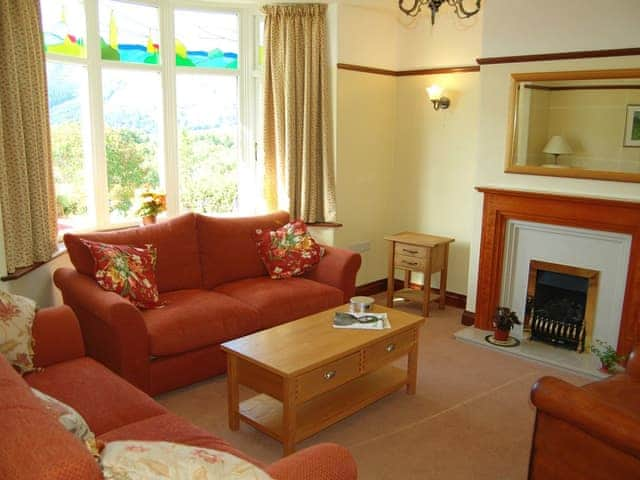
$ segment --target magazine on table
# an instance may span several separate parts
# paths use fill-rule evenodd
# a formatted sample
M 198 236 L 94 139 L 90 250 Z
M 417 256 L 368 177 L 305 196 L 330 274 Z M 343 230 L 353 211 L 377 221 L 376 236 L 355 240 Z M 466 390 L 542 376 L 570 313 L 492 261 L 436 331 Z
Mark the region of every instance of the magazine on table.
M 388 317 L 386 313 L 375 313 L 365 312 L 361 313 L 345 312 L 336 312 L 334 315 L 333 328 L 340 328 L 353 329 L 376 330 L 389 329 L 391 326 Z

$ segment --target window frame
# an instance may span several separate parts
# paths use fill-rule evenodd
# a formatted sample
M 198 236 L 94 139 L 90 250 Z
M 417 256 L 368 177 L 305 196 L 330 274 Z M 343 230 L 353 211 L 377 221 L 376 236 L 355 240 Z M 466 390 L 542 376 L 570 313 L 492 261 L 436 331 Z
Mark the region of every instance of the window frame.
M 160 187 L 167 195 L 167 217 L 180 215 L 177 98 L 177 80 L 182 71 L 187 74 L 236 77 L 238 84 L 238 168 L 251 173 L 250 179 L 240 175 L 243 181 L 238 184 L 240 207 L 239 214 L 252 214 L 263 210 L 248 194 L 257 191 L 261 182 L 258 151 L 262 140 L 260 114 L 262 106 L 258 104 L 259 96 L 256 89 L 261 85 L 263 71 L 258 62 L 259 20 L 263 15 L 255 4 L 245 4 L 181 0 L 117 0 L 121 2 L 158 8 L 160 40 L 160 63 L 156 65 L 111 61 L 101 59 L 100 36 L 99 0 L 84 0 L 86 29 L 86 58 L 82 58 L 50 53 L 45 54 L 46 62 L 70 63 L 83 65 L 87 68 L 88 124 L 83 130 L 83 142 L 85 170 L 92 178 L 85 183 L 94 185 L 87 193 L 87 206 L 89 222 L 85 227 L 74 231 L 114 229 L 137 225 L 137 220 L 113 224 L 110 220 L 108 198 L 108 183 L 105 141 L 105 127 L 102 77 L 103 69 L 145 71 L 159 72 L 162 92 L 162 115 L 159 119 L 158 162 Z M 239 32 L 238 45 L 238 69 L 231 69 L 194 67 L 178 67 L 175 63 L 175 10 L 183 10 L 230 13 L 237 15 Z

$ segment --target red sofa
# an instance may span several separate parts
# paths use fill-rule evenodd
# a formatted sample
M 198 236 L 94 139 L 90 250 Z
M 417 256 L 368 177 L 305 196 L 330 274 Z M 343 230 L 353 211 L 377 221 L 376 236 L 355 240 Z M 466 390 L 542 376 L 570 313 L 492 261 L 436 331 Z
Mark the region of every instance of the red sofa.
M 167 441 L 230 452 L 248 460 L 264 469 L 276 480 L 352 480 L 357 478 L 357 470 L 353 459 L 346 449 L 334 444 L 320 444 L 298 452 L 269 465 L 262 464 L 230 446 L 223 440 L 171 413 L 148 396 L 86 355 L 76 316 L 67 306 L 43 309 L 37 314 L 33 329 L 35 341 L 35 365 L 44 369 L 21 378 L 0 354 L 0 478 L 27 480 L 90 480 L 103 478 L 98 465 L 82 443 L 65 430 L 29 389 L 32 386 L 72 406 L 83 416 L 98 439 L 105 441 L 128 440 Z
M 241 218 L 221 218 L 189 213 L 148 227 L 79 235 L 67 234 L 64 239 L 74 269 L 61 267 L 54 274 L 54 282 L 60 289 L 65 303 L 73 309 L 79 320 L 88 354 L 151 395 L 181 387 L 224 372 L 226 367 L 225 356 L 218 346 L 223 342 L 342 304 L 354 294 L 356 274 L 361 262 L 359 254 L 329 246 L 318 265 L 304 276 L 283 280 L 271 280 L 258 255 L 254 237 L 254 230 L 278 227 L 289 221 L 288 212 L 278 212 L 270 215 Z M 87 247 L 81 242 L 81 238 L 113 244 L 154 245 L 158 251 L 156 273 L 161 300 L 168 302 L 164 309 L 140 310 L 118 295 L 101 289 L 93 279 L 94 263 Z

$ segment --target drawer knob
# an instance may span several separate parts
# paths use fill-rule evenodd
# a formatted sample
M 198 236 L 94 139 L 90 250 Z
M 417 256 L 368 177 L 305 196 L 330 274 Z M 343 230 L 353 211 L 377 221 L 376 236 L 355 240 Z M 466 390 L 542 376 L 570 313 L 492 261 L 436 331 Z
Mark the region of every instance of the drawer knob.
M 331 370 L 326 372 L 325 372 L 323 376 L 325 380 L 330 380 L 335 377 L 336 373 L 336 371 L 335 370 Z
M 411 254 L 417 254 L 418 252 L 417 250 L 413 250 L 405 249 L 403 247 L 403 252 Z
M 419 264 L 416 262 L 409 262 L 405 260 L 402 260 L 402 263 L 405 264 L 413 266 L 415 266 Z
M 396 346 L 395 343 L 389 343 L 385 348 L 387 352 L 391 352 L 395 350 Z

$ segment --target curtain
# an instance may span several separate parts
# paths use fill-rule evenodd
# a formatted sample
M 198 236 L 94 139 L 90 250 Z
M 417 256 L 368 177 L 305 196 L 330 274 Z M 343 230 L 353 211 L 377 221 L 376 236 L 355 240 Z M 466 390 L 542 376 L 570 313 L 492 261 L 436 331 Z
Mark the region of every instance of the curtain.
M 2 48 L 2 58 L 0 62 L 0 210 L 3 224 L 6 264 L 8 273 L 12 273 L 18 268 L 49 260 L 56 247 L 56 217 L 50 141 L 44 52 L 38 1 L 0 0 L 0 44 Z
M 268 207 L 273 210 L 278 208 L 288 210 L 292 218 L 300 218 L 307 222 L 322 222 L 335 220 L 335 186 L 333 157 L 331 141 L 326 44 L 326 5 L 269 5 L 264 7 L 265 18 L 264 139 L 265 167 L 265 195 Z

